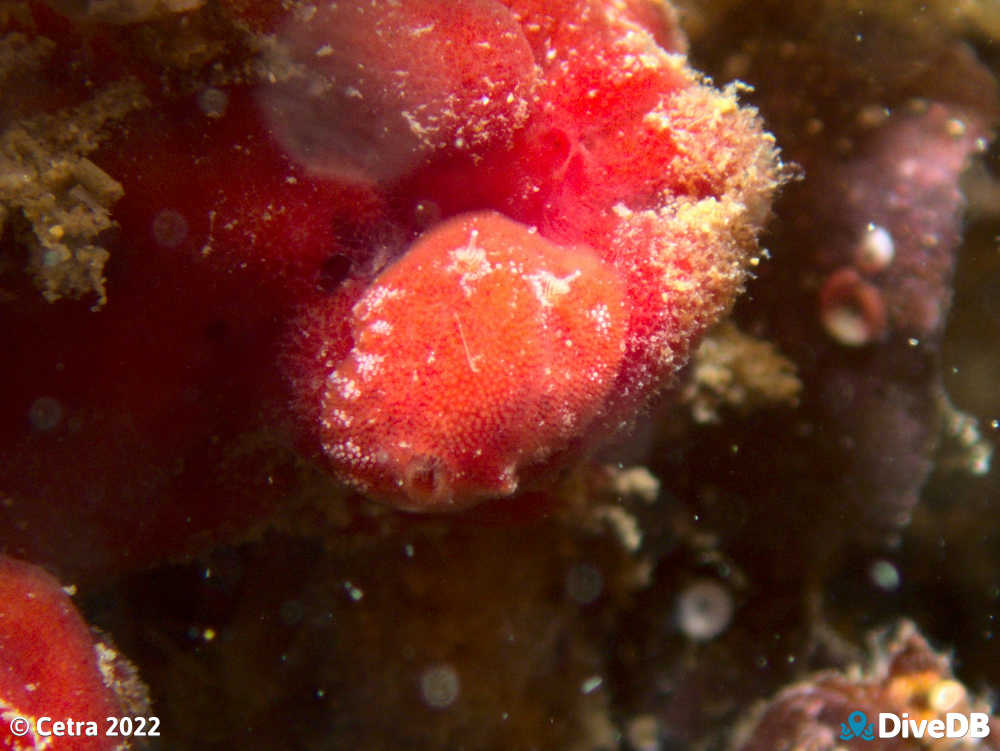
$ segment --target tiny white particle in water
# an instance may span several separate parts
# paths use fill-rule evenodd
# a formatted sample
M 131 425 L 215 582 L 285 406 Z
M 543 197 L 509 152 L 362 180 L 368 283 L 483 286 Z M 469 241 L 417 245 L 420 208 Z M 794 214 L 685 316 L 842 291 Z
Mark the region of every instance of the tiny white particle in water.
M 873 273 L 884 269 L 890 265 L 894 257 L 894 241 L 888 230 L 873 223 L 868 223 L 856 247 L 855 258 L 858 267 L 864 271 Z
M 198 104 L 200 109 L 207 117 L 218 118 L 224 114 L 228 105 L 228 95 L 224 90 L 213 87 L 207 87 L 200 92 L 198 96 Z
M 344 587 L 351 599 L 356 602 L 361 600 L 364 595 L 363 591 L 349 581 L 344 581 Z
M 710 640 L 722 633 L 728 626 L 732 618 L 734 607 L 732 598 L 728 590 L 713 580 L 704 579 L 696 581 L 683 590 L 678 597 L 676 613 L 678 626 L 688 638 L 698 641 Z
M 63 413 L 61 404 L 55 399 L 51 397 L 40 397 L 33 402 L 28 411 L 28 417 L 34 429 L 44 432 L 54 429 L 61 422 Z
M 894 591 L 899 587 L 901 579 L 897 568 L 892 562 L 885 560 L 878 560 L 873 563 L 869 570 L 869 575 L 874 585 L 885 591 Z
M 420 690 L 423 701 L 430 707 L 436 709 L 445 709 L 452 705 L 460 695 L 461 687 L 459 676 L 455 669 L 450 664 L 435 664 L 426 668 L 420 676 Z
M 603 589 L 603 577 L 599 569 L 590 563 L 578 563 L 569 569 L 565 578 L 565 588 L 569 597 L 580 604 L 587 605 L 598 599 Z
M 157 243 L 168 248 L 178 247 L 187 237 L 189 228 L 186 220 L 183 215 L 172 209 L 164 209 L 157 213 L 152 222 L 152 234 Z

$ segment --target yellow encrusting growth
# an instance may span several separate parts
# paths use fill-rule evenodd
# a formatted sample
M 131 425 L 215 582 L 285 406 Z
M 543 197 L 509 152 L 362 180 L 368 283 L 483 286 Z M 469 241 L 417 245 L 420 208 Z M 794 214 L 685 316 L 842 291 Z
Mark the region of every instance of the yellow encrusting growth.
M 38 115 L 13 121 L 0 135 L 0 232 L 8 222 L 21 237 L 29 252 L 28 268 L 46 299 L 52 301 L 67 297 L 75 298 L 96 295 L 98 308 L 107 302 L 103 269 L 109 254 L 97 241 L 98 235 L 113 225 L 110 209 L 124 195 L 121 185 L 86 157 L 100 145 L 100 132 L 107 124 L 147 104 L 138 81 L 126 80 L 104 88 L 85 104 L 50 115 Z M 4 82 L 3 67 L 0 63 L 0 84 Z
M 774 405 L 796 406 L 802 387 L 794 363 L 780 353 L 772 343 L 755 338 L 741 331 L 730 321 L 721 324 L 709 333 L 692 357 L 691 377 L 684 390 L 684 400 L 691 404 L 692 415 L 697 422 L 714 423 L 721 419 L 720 412 L 724 407 L 743 412 Z

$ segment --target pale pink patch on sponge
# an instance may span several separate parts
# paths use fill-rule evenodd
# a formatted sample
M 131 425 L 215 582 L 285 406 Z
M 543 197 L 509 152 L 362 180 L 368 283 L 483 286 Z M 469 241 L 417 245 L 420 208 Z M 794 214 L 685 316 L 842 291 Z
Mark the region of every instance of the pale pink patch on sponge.
M 268 60 L 268 74 L 277 84 L 261 89 L 262 108 L 283 147 L 311 171 L 341 180 L 363 182 L 398 178 L 440 149 L 469 150 L 506 138 L 526 121 L 536 73 L 531 51 L 513 14 L 502 4 L 488 0 L 369 0 L 360 2 L 324 3 L 297 9 L 277 36 L 277 43 Z
M 507 495 L 517 490 L 521 467 L 542 462 L 564 449 L 599 416 L 623 356 L 627 316 L 624 285 L 616 272 L 587 249 L 556 246 L 524 226 L 491 211 L 459 216 L 424 234 L 402 258 L 378 276 L 352 310 L 354 348 L 329 376 L 322 398 L 323 441 L 326 452 L 342 472 L 364 490 L 394 500 L 396 506 L 423 510 L 469 504 L 485 497 Z

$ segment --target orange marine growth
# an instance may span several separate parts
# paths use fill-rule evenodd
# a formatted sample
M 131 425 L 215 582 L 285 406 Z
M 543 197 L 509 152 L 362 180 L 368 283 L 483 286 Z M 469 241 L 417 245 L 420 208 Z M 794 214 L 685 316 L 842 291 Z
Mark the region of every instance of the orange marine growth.
M 491 211 L 461 215 L 438 225 L 418 239 L 402 258 L 378 275 L 350 313 L 354 347 L 327 379 L 321 402 L 323 448 L 343 475 L 364 491 L 392 501 L 395 506 L 419 511 L 452 508 L 515 492 L 523 467 L 542 463 L 569 446 L 600 415 L 624 355 L 627 318 L 624 284 L 618 273 L 587 248 L 557 246 L 524 225 Z

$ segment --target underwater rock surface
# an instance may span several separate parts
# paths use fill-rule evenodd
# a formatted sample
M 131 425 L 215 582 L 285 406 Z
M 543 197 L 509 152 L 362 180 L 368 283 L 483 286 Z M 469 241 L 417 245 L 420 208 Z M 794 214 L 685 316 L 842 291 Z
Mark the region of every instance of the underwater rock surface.
M 167 748 L 757 749 L 799 744 L 835 749 L 853 713 L 983 711 L 999 682 L 997 472 L 989 465 L 1000 414 L 998 149 L 997 20 L 988 3 L 769 2 L 619 0 L 285 3 L 266 0 L 59 3 L 0 2 L 0 344 L 7 359 L 0 377 L 0 547 L 75 586 L 76 630 L 101 629 L 136 663 Z M 910 739 L 892 745 L 854 738 L 847 747 L 940 748 Z M 0 621 L 0 644 L 14 643 L 15 630 Z M 57 642 L 58 628 L 41 623 L 34 631 Z

